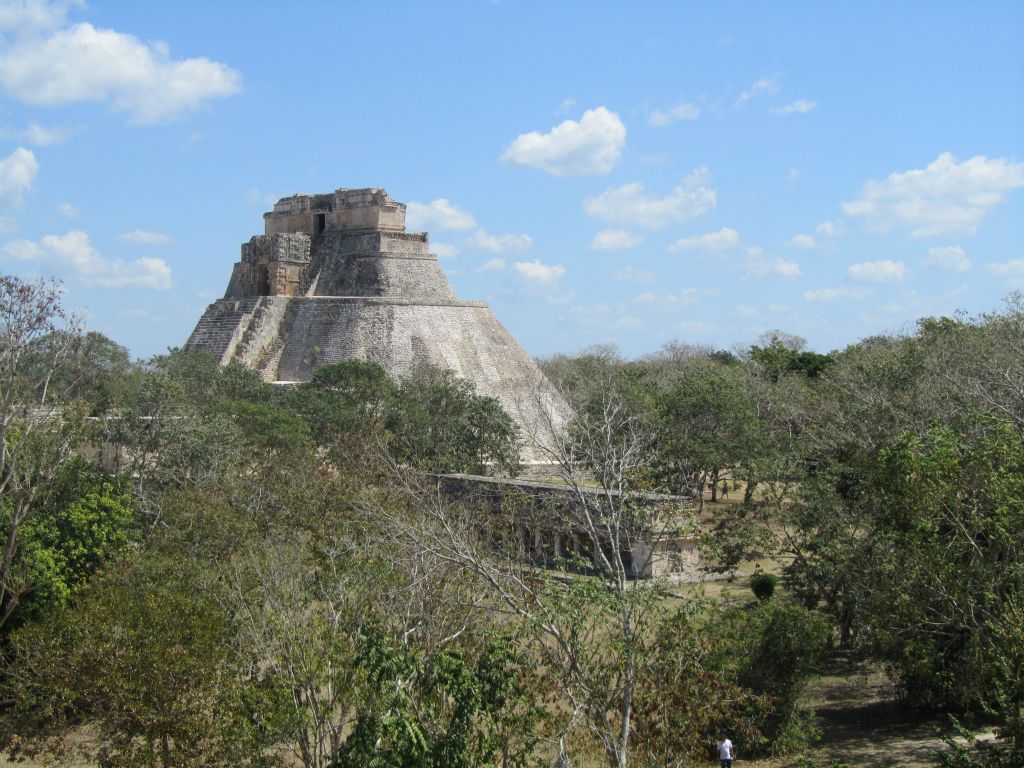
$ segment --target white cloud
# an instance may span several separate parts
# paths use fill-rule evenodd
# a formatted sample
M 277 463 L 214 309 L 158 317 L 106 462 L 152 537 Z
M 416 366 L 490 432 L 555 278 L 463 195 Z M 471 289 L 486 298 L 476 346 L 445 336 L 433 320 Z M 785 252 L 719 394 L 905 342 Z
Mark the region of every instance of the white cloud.
M 848 269 L 850 276 L 855 279 L 860 281 L 880 283 L 900 282 L 905 278 L 909 271 L 904 263 L 890 260 L 877 260 L 864 262 L 852 265 Z
M 501 156 L 502 163 L 533 167 L 559 177 L 574 175 L 592 175 L 609 173 L 620 159 L 626 136 L 626 129 L 618 115 L 602 106 L 585 112 L 579 122 L 572 120 L 565 120 L 546 134 L 535 131 L 519 135 Z
M 62 217 L 69 219 L 75 219 L 79 217 L 80 213 L 76 206 L 70 203 L 65 202 L 57 205 L 55 209 Z
M 845 232 L 845 230 L 841 222 L 823 221 L 816 228 L 817 234 L 828 237 L 833 237 L 841 235 Z
M 0 138 L 24 141 L 35 146 L 45 147 L 62 143 L 76 131 L 68 128 L 49 128 L 33 123 L 24 129 L 0 128 Z
M 163 245 L 171 242 L 171 237 L 165 234 L 139 229 L 118 235 L 118 240 L 133 243 L 147 245 Z
M 688 250 L 721 251 L 729 249 L 737 245 L 740 239 L 738 231 L 724 226 L 721 230 L 697 236 L 681 238 L 668 247 L 671 252 L 676 252 Z
M 780 89 L 779 80 L 779 76 L 776 75 L 771 77 L 759 79 L 747 90 L 741 93 L 734 103 L 734 107 L 738 107 L 742 106 L 748 101 L 756 96 L 766 94 L 776 94 Z
M 43 258 L 45 254 L 44 249 L 38 244 L 34 242 L 25 240 L 15 240 L 7 243 L 0 249 L 5 257 L 20 261 L 37 261 Z
M 909 228 L 912 237 L 923 237 L 951 234 L 974 234 L 990 209 L 1002 202 L 1009 191 L 1024 186 L 1024 163 L 1013 163 L 1005 158 L 990 159 L 979 155 L 959 164 L 951 153 L 943 153 L 925 168 L 893 173 L 884 180 L 866 182 L 857 200 L 841 204 L 844 211 L 849 216 L 864 217 L 867 231 L 883 235 L 895 228 Z
M 537 259 L 527 262 L 517 262 L 513 264 L 513 267 L 520 275 L 528 280 L 535 281 L 542 283 L 552 283 L 556 281 L 564 275 L 566 271 L 564 267 L 560 265 L 546 265 Z
M 453 245 L 445 243 L 432 243 L 430 246 L 430 252 L 431 252 L 440 259 L 446 259 L 454 257 L 458 252 L 458 248 Z
M 812 249 L 817 246 L 817 242 L 813 236 L 806 234 L 798 234 L 789 240 L 789 244 L 795 247 L 803 249 Z
M 658 229 L 673 223 L 686 221 L 715 208 L 716 202 L 716 192 L 710 185 L 710 173 L 706 167 L 700 167 L 688 176 L 665 197 L 657 197 L 645 193 L 643 183 L 633 182 L 617 188 L 608 189 L 600 195 L 585 201 L 584 209 L 588 215 L 616 224 L 654 229 Z
M 62 236 L 54 235 L 44 236 L 39 243 L 24 240 L 9 242 L 2 247 L 4 255 L 23 260 L 50 260 L 72 270 L 88 285 L 109 288 L 136 287 L 158 289 L 171 288 L 171 268 L 160 258 L 141 258 L 130 262 L 106 259 L 91 245 L 88 234 L 80 230 L 73 230 Z
M 494 235 L 488 234 L 484 229 L 477 229 L 466 241 L 468 247 L 475 250 L 497 253 L 512 251 L 525 251 L 532 247 L 533 241 L 531 236 L 527 234 L 514 234 Z
M 695 120 L 700 116 L 701 112 L 700 108 L 693 104 L 685 102 L 681 102 L 675 106 L 666 110 L 656 110 L 649 115 L 649 122 L 652 126 L 663 127 L 671 124 L 680 120 Z
M 687 306 L 697 301 L 699 293 L 697 289 L 689 288 L 676 293 L 658 294 L 654 292 L 646 292 L 638 294 L 631 299 L 630 303 L 634 305 L 654 307 L 664 312 L 669 312 L 683 306 Z
M 145 43 L 130 35 L 81 23 L 55 30 L 64 21 L 63 13 L 37 13 L 41 20 L 36 26 L 38 34 L 20 34 L 0 51 L 0 87 L 10 96 L 32 105 L 52 106 L 84 102 L 108 102 L 117 110 L 128 112 L 135 123 L 158 123 L 179 117 L 202 106 L 209 100 L 237 93 L 241 88 L 241 74 L 229 67 L 206 58 L 171 59 L 168 44 L 161 42 Z M 10 24 L 10 14 L 0 25 Z
M 11 155 L 0 161 L 0 203 L 16 206 L 21 206 L 24 194 L 30 190 L 39 167 L 33 152 L 20 146 Z
M 472 215 L 458 208 L 445 198 L 440 198 L 428 203 L 411 202 L 407 204 L 406 220 L 407 228 L 411 231 L 459 231 L 472 229 L 478 225 Z
M 772 259 L 763 257 L 758 247 L 749 250 L 742 266 L 743 270 L 743 280 L 747 281 L 756 279 L 775 278 L 791 279 L 801 276 L 801 270 L 798 263 L 778 258 Z
M 641 284 L 646 283 L 653 283 L 656 279 L 656 275 L 653 271 L 647 270 L 638 270 L 628 266 L 614 272 L 613 275 L 616 279 L 624 282 Z
M 922 263 L 926 268 L 939 271 L 956 272 L 967 272 L 971 267 L 971 261 L 966 255 L 964 250 L 961 246 L 929 247 L 928 255 Z
M 862 300 L 870 295 L 870 291 L 861 288 L 843 287 L 827 288 L 805 291 L 803 295 L 804 299 L 808 301 L 830 301 L 846 299 L 853 300 Z
M 781 115 L 800 114 L 808 113 L 816 109 L 817 103 L 812 100 L 801 99 L 792 102 L 783 106 L 775 108 L 771 111 Z
M 476 272 L 497 271 L 505 270 L 506 264 L 505 260 L 500 258 L 494 258 L 489 260 L 475 269 Z
M 29 36 L 64 25 L 67 12 L 71 6 L 84 6 L 83 0 L 66 0 L 62 2 L 48 2 L 44 0 L 15 0 L 13 2 L 0 3 L 0 33 L 5 34 L 10 32 L 22 36 Z
M 559 116 L 567 114 L 576 106 L 577 100 L 571 96 L 562 101 L 555 111 L 555 114 Z
M 632 233 L 626 230 L 616 229 L 606 229 L 597 233 L 588 247 L 592 250 L 626 250 L 639 245 L 643 242 L 643 236 Z
M 991 262 L 986 265 L 986 269 L 991 273 L 997 276 L 1015 281 L 1024 279 L 1024 258 L 1009 260 L 1005 262 Z

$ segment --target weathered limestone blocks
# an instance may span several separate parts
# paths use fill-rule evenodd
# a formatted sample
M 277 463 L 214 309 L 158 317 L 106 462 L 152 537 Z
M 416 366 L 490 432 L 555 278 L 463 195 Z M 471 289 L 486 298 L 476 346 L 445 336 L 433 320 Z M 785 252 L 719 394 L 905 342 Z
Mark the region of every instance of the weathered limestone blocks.
M 310 261 L 311 238 L 303 232 L 255 236 L 241 246 L 241 260 L 235 264 L 226 294 L 226 298 L 260 296 L 296 296 Z

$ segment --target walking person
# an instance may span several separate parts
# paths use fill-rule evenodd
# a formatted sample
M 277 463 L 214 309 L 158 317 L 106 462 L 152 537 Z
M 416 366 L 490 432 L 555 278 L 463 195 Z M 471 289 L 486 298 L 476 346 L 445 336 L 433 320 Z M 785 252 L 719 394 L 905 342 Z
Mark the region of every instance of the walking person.
M 726 737 L 717 744 L 721 768 L 731 768 L 734 757 L 734 750 L 733 745 L 730 739 Z

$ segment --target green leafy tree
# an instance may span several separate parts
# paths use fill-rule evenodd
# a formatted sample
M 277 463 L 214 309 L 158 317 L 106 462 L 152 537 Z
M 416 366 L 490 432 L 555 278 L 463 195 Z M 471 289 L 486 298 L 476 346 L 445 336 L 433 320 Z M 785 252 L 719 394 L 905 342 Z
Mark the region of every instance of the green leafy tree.
M 123 551 L 136 535 L 137 523 L 132 497 L 125 483 L 97 471 L 80 458 L 74 458 L 63 465 L 55 476 L 40 493 L 40 507 L 24 527 L 21 548 L 14 562 L 14 577 L 27 586 L 17 624 L 63 605 L 86 584 L 89 578 L 105 561 Z M 2 515 L 10 515 L 10 509 L 4 509 Z
M 12 633 L 6 667 L 17 672 L 4 677 L 6 736 L 21 735 L 3 746 L 15 753 L 67 755 L 67 734 L 85 720 L 92 726 L 93 740 L 75 742 L 83 758 L 113 767 L 263 765 L 266 745 L 246 708 L 244 668 L 233 649 L 231 625 L 207 592 L 182 575 L 192 565 L 181 561 L 167 562 L 151 559 L 114 568 L 99 578 L 70 607 Z
M 511 474 L 519 471 L 519 437 L 515 425 L 496 399 L 476 394 L 472 384 L 447 370 L 422 366 L 400 382 L 396 400 L 387 420 L 394 438 L 392 449 L 398 460 L 431 472 L 452 472 L 483 473 L 489 465 L 494 465 Z

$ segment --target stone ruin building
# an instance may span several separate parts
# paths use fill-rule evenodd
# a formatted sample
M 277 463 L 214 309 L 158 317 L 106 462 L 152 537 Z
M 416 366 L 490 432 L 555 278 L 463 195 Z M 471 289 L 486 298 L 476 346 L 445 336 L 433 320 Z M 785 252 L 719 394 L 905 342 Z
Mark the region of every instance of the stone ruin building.
M 355 359 L 377 362 L 395 380 L 424 363 L 446 368 L 474 384 L 478 393 L 496 398 L 518 425 L 524 441 L 524 459 L 529 463 L 544 462 L 543 446 L 550 446 L 569 409 L 536 365 L 483 302 L 459 300 L 429 247 L 428 233 L 405 232 L 406 205 L 392 200 L 383 189 L 341 189 L 332 193 L 284 197 L 264 216 L 265 232 L 241 245 L 241 259 L 235 264 L 224 297 L 207 307 L 185 346 L 212 352 L 222 364 L 236 362 L 259 371 L 267 382 L 307 382 L 319 366 Z

